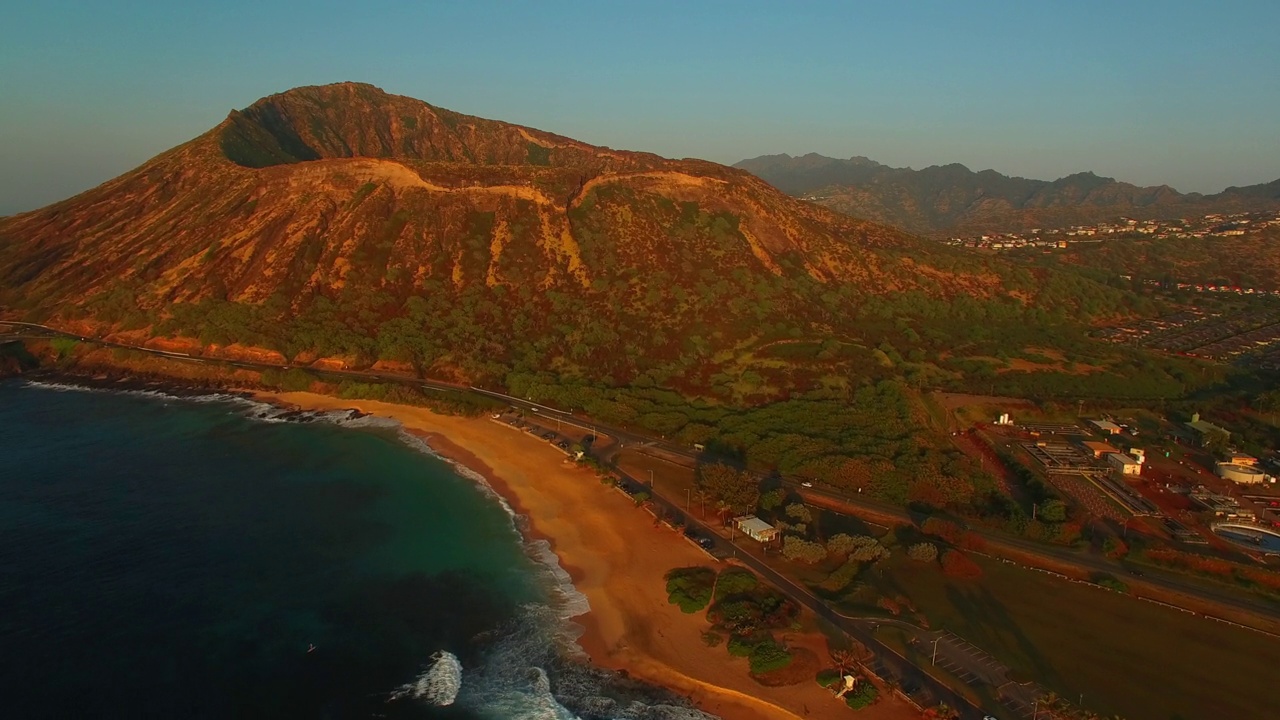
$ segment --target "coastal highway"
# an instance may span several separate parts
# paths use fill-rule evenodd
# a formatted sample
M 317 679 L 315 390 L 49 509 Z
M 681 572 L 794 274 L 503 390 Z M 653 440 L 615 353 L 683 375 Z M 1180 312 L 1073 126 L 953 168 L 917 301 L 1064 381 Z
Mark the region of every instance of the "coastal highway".
M 663 452 L 693 465 L 701 460 L 698 452 L 678 443 L 602 423 L 526 399 L 485 388 L 370 371 L 319 369 L 298 365 L 227 359 L 179 353 L 84 336 L 41 324 L 16 321 L 0 320 L 0 329 L 7 326 L 26 336 L 65 337 L 106 347 L 126 349 L 173 359 L 254 370 L 279 370 L 302 369 L 320 376 L 361 380 L 392 382 L 438 392 L 474 392 L 503 402 L 519 410 L 613 437 L 618 441 L 614 447 L 643 447 Z M 1155 569 L 1144 568 L 1140 579 L 1124 564 L 1072 550 L 996 533 L 980 528 L 972 528 L 992 549 L 1006 549 L 1023 555 L 1043 558 L 1051 564 L 1084 573 L 1105 573 L 1125 576 L 1125 581 L 1137 591 L 1144 586 L 1280 621 L 1280 606 L 1261 598 L 1254 598 L 1210 586 Z M 839 492 L 829 488 L 811 487 L 793 479 L 781 478 L 782 484 L 808 500 L 841 503 L 852 514 L 879 518 L 887 524 L 912 524 L 917 521 L 904 509 L 875 501 L 855 493 Z
M 892 621 L 867 621 L 841 615 L 807 589 L 792 581 L 721 534 L 714 528 L 682 509 L 678 503 L 655 492 L 652 487 L 622 471 L 614 471 L 634 487 L 646 487 L 651 495 L 650 501 L 658 507 L 666 517 L 683 518 L 685 527 L 712 541 L 709 552 L 721 559 L 731 558 L 752 570 L 795 602 L 842 631 L 868 649 L 875 658 L 870 664 L 874 672 L 886 680 L 894 683 L 921 705 L 931 707 L 944 703 L 957 711 L 961 720 L 980 720 L 990 715 L 944 683 L 929 674 L 916 664 L 876 638 L 873 633 L 877 623 L 887 624 Z

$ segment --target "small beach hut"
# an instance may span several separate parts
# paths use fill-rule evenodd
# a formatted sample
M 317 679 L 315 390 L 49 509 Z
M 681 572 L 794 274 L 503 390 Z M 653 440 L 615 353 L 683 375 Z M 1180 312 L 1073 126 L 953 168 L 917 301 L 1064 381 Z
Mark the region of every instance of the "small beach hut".
M 749 515 L 736 518 L 734 522 L 737 528 L 751 538 L 760 542 L 768 542 L 774 539 L 779 535 L 779 531 L 768 523 L 753 515 Z

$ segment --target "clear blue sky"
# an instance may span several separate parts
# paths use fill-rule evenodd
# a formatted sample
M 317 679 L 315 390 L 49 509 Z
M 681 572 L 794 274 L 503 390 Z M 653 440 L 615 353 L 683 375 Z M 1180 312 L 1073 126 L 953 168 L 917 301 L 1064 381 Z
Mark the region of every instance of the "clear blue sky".
M 458 111 L 539 127 L 597 144 L 728 163 L 766 153 L 864 155 L 891 165 L 916 167 L 953 162 L 1030 177 L 1053 178 L 1085 169 L 1129 181 L 1205 192 L 1280 178 L 1280 2 L 1272 0 L 1094 2 L 1087 0 L 816 2 L 481 2 L 270 2 L 266 0 L 73 2 L 44 0 L 9 4 L 0 23 L 0 214 L 34 208 L 96 185 L 217 124 L 229 110 L 293 86 L 359 80 Z

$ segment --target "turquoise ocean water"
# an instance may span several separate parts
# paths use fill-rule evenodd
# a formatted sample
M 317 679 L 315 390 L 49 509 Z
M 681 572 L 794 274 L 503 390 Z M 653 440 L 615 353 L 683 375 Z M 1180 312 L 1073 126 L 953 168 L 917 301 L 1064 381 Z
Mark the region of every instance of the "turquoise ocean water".
M 18 718 L 261 717 L 352 718 L 704 718 L 664 693 L 588 667 L 575 657 L 571 617 L 586 608 L 544 546 L 522 541 L 519 522 L 487 488 L 388 422 L 339 414 L 282 417 L 275 409 L 228 396 L 179 398 L 156 392 L 108 392 L 55 384 L 0 381 L 0 716 Z

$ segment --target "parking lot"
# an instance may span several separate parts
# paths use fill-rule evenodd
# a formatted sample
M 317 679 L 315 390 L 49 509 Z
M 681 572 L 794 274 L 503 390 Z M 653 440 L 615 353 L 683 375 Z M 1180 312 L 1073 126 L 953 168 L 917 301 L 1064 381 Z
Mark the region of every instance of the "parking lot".
M 504 423 L 544 440 L 568 455 L 573 445 L 577 440 L 563 433 L 548 429 L 537 422 L 533 422 L 514 413 L 502 413 L 493 416 L 493 420 Z
M 940 631 L 922 639 L 912 640 L 916 647 L 932 664 L 974 689 L 986 685 L 996 689 L 999 699 L 1006 709 L 1020 717 L 1031 717 L 1034 711 L 1034 700 L 1044 692 L 1038 685 L 1014 682 L 1009 676 L 1008 668 L 988 653 L 970 642 L 948 631 Z

